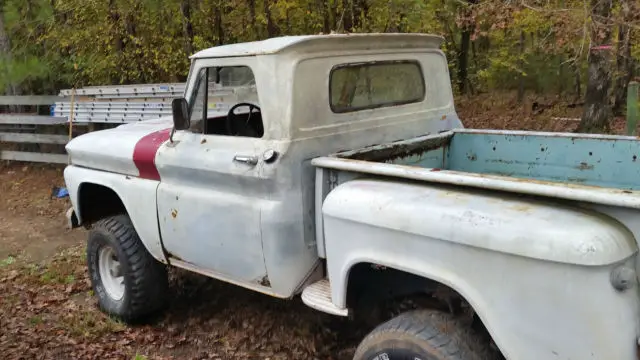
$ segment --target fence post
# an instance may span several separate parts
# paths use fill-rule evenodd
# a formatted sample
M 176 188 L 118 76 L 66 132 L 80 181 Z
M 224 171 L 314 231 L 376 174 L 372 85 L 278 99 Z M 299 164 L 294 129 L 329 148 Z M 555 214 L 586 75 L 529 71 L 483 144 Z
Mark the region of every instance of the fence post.
M 640 83 L 631 81 L 628 86 L 627 103 L 627 135 L 636 135 L 636 130 L 638 122 L 638 119 L 640 115 L 639 110 L 639 91 Z

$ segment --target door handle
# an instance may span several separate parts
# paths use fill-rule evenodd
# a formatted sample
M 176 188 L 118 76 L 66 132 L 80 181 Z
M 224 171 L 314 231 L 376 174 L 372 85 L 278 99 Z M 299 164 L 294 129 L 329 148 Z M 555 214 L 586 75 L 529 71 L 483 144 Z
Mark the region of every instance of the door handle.
M 236 155 L 233 160 L 236 162 L 244 163 L 249 165 L 254 166 L 258 163 L 258 157 L 256 156 L 252 156 Z

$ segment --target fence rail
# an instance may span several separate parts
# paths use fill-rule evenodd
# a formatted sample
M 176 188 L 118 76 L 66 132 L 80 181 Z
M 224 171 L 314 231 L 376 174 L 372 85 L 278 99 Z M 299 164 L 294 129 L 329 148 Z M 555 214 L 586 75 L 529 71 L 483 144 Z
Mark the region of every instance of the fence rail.
M 0 114 L 0 124 L 9 125 L 55 125 L 64 124 L 68 122 L 67 118 L 63 117 L 55 117 L 43 115 L 25 114 Z
M 43 95 L 45 96 L 32 95 L 27 96 L 0 96 L 0 105 L 50 105 L 62 100 L 64 99 L 59 96 L 51 96 Z
M 8 110 L 21 109 L 27 109 L 32 112 L 10 113 L 0 113 L 0 142 L 2 146 L 0 150 L 0 160 L 49 163 L 57 163 L 62 164 L 67 163 L 68 159 L 62 148 L 68 141 L 70 135 L 43 133 L 39 132 L 49 132 L 53 129 L 68 133 L 63 125 L 68 123 L 68 118 L 41 114 L 40 108 L 44 106 L 52 106 L 57 102 L 64 100 L 62 96 L 40 96 L 29 95 L 25 96 L 0 96 L 0 106 L 6 106 Z

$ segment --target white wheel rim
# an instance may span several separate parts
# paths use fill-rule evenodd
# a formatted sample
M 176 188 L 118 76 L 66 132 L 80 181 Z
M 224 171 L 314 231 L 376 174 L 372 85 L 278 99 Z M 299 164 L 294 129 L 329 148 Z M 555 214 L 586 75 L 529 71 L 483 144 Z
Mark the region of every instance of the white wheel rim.
M 114 300 L 119 300 L 123 298 L 125 290 L 124 277 L 121 265 L 117 257 L 117 254 L 112 247 L 106 246 L 101 249 L 98 256 L 99 264 L 99 271 L 101 280 L 107 294 Z

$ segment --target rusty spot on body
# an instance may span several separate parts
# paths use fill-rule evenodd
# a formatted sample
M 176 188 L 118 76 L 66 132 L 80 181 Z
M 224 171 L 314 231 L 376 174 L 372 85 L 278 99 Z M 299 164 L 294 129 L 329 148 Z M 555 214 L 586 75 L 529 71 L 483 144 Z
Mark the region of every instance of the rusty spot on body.
M 206 142 L 206 138 L 203 138 L 200 143 L 201 144 L 205 144 Z
M 595 167 L 594 166 L 589 164 L 585 162 L 582 162 L 576 167 L 580 170 L 591 170 Z
M 531 205 L 523 204 L 518 204 L 520 205 L 515 205 L 510 208 L 513 209 L 513 210 L 521 212 L 528 212 L 533 209 Z
M 171 258 L 172 258 L 179 261 L 183 261 L 185 260 L 176 255 L 170 252 L 167 252 L 168 257 Z
M 453 135 L 443 135 L 439 136 L 426 137 L 417 141 L 409 142 L 405 140 L 386 144 L 369 146 L 359 150 L 342 152 L 338 152 L 337 156 L 341 158 L 356 160 L 374 161 L 375 162 L 406 158 L 415 155 L 421 155 L 429 151 L 448 147 Z
M 271 287 L 270 281 L 267 275 L 263 276 L 259 282 L 260 285 L 263 286 L 267 287 Z
M 179 212 L 175 209 L 173 209 L 171 213 L 171 214 L 174 219 L 177 217 L 178 213 Z

